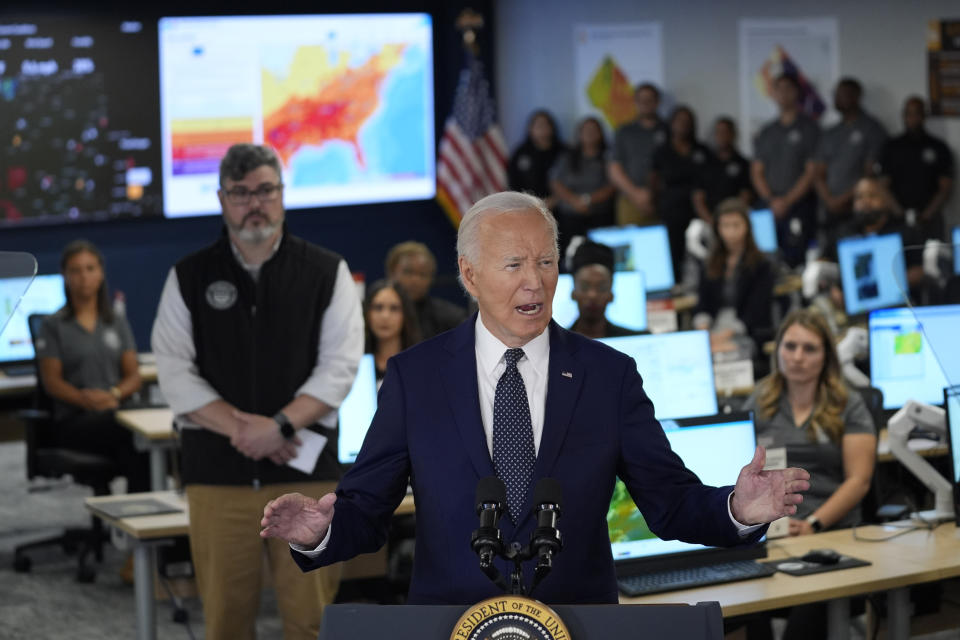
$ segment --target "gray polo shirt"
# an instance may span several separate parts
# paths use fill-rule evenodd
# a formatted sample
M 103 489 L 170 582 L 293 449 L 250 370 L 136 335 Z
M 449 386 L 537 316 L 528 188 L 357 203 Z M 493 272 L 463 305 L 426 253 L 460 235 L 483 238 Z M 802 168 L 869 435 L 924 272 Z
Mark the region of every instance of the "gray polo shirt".
M 590 194 L 597 190 L 602 188 L 609 183 L 606 170 L 607 157 L 582 158 L 577 170 L 572 167 L 572 155 L 576 152 L 572 151 L 561 156 L 551 171 L 550 178 L 559 182 L 568 189 L 577 194 Z M 557 211 L 564 214 L 577 215 L 577 213 L 567 202 L 560 200 L 556 206 Z
M 878 159 L 880 151 L 887 137 L 884 127 L 872 117 L 862 112 L 857 118 L 850 122 L 841 122 L 827 129 L 821 136 L 815 158 L 826 166 L 826 185 L 831 194 L 837 196 L 850 191 L 858 180 L 865 175 L 866 167 L 870 166 Z
M 648 176 L 651 169 L 653 154 L 655 150 L 669 139 L 669 129 L 663 121 L 659 121 L 652 127 L 648 128 L 642 125 L 639 120 L 625 125 L 616 131 L 614 141 L 613 160 L 621 164 L 626 174 L 633 184 L 637 186 L 648 186 Z
M 769 123 L 761 129 L 754 141 L 754 159 L 763 163 L 764 175 L 773 196 L 783 196 L 788 192 L 804 173 L 808 161 L 812 160 L 818 145 L 819 127 L 813 120 L 804 115 L 799 115 L 790 126 L 783 125 L 779 118 Z
M 38 358 L 53 358 L 61 361 L 64 381 L 80 389 L 93 388 L 107 390 L 119 383 L 122 378 L 121 358 L 125 351 L 136 350 L 134 338 L 128 322 L 124 316 L 116 316 L 112 323 L 105 323 L 101 318 L 92 332 L 87 331 L 68 313 L 66 308 L 62 308 L 43 322 L 35 347 Z M 54 418 L 61 419 L 81 411 L 78 407 L 54 401 Z
M 804 493 L 804 500 L 798 507 L 796 517 L 804 519 L 817 510 L 836 490 L 845 479 L 841 446 L 829 440 L 825 433 L 812 426 L 810 417 L 800 426 L 795 425 L 788 398 L 785 393 L 781 398 L 777 412 L 768 419 L 754 418 L 758 444 L 767 447 L 787 447 L 787 465 L 805 468 L 811 475 L 811 489 Z M 847 402 L 842 414 L 845 435 L 862 433 L 875 435 L 876 431 L 871 415 L 859 393 L 850 388 Z M 858 524 L 861 519 L 860 505 L 858 505 L 830 528 L 846 528 Z M 744 410 L 756 411 L 756 391 L 745 402 Z M 811 441 L 809 434 L 812 428 L 817 435 Z

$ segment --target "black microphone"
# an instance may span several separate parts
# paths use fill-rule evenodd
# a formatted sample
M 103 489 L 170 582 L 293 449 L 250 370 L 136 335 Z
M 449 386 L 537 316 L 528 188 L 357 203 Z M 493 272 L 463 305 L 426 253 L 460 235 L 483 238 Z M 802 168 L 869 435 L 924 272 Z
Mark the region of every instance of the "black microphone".
M 557 522 L 561 514 L 560 504 L 562 499 L 562 491 L 560 483 L 554 478 L 542 478 L 535 487 L 533 503 L 537 514 L 537 527 L 531 535 L 530 550 L 538 555 L 537 573 L 546 573 L 552 566 L 553 555 L 559 552 L 562 548 L 562 537 L 557 527 Z
M 502 534 L 497 524 L 505 509 L 506 503 L 506 488 L 503 482 L 495 476 L 489 476 L 481 479 L 476 487 L 476 510 L 480 520 L 480 527 L 474 531 L 471 537 L 471 547 L 479 556 L 481 568 L 486 572 L 493 567 L 493 559 L 502 552 L 503 546 Z

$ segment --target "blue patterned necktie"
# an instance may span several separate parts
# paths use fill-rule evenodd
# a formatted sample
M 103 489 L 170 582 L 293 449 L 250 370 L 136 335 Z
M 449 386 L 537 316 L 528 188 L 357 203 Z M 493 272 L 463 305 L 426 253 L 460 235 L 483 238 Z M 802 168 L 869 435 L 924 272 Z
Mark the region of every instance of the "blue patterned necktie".
M 498 477 L 504 482 L 507 490 L 507 501 L 510 517 L 515 524 L 522 513 L 528 488 L 532 479 L 536 456 L 530 411 L 524 383 L 516 364 L 524 354 L 523 349 L 516 348 L 505 351 L 504 358 L 507 367 L 497 383 L 494 402 L 493 423 L 493 464 Z

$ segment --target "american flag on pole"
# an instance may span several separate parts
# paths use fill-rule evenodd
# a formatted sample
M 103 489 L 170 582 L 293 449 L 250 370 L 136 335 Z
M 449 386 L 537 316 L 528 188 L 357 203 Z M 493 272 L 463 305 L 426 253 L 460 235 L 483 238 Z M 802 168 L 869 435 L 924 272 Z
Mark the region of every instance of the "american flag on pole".
M 456 227 L 463 215 L 480 198 L 507 188 L 506 168 L 508 153 L 502 132 L 497 122 L 495 104 L 490 93 L 490 86 L 485 77 L 483 65 L 472 52 L 467 51 L 467 63 L 461 72 L 451 115 L 447 119 L 439 147 L 437 175 L 437 199 Z

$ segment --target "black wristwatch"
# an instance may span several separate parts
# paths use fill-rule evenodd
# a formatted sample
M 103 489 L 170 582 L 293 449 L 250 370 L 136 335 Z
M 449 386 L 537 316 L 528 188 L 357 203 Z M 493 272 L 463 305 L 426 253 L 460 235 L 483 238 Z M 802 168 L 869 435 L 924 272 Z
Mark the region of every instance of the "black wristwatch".
M 823 529 L 823 525 L 817 517 L 813 515 L 806 518 L 806 522 L 810 525 L 814 533 L 820 533 Z
M 281 435 L 288 440 L 292 439 L 295 436 L 296 430 L 286 415 L 281 411 L 273 415 L 273 420 L 278 424 Z

